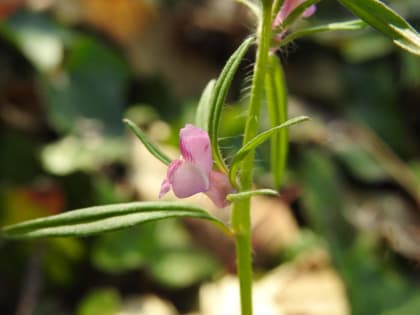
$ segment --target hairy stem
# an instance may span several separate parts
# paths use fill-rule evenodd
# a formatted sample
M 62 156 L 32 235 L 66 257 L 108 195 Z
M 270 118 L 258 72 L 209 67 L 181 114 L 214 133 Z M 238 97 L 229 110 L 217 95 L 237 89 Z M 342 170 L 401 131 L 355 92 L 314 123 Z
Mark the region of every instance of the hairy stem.
M 232 212 L 232 228 L 235 235 L 238 278 L 239 276 L 242 315 L 252 315 L 252 257 L 251 234 L 250 205 L 250 198 L 246 197 L 235 201 L 234 200 Z M 261 104 L 263 100 L 264 92 L 265 71 L 267 66 L 268 56 L 271 40 L 271 33 L 272 15 L 271 11 L 272 1 L 266 0 L 263 3 L 263 11 L 261 23 L 258 36 L 259 43 L 256 55 L 256 62 L 254 68 L 254 74 L 252 83 L 250 100 L 244 134 L 243 143 L 245 144 L 257 134 L 258 129 Z M 241 191 L 246 191 L 252 189 L 252 181 L 254 162 L 254 153 L 252 150 L 241 164 L 239 180 Z

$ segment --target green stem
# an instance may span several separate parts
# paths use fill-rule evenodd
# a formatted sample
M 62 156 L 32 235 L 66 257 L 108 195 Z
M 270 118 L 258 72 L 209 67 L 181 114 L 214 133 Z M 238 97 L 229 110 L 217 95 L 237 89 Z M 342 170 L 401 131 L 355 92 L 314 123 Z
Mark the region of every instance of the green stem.
M 246 197 L 233 202 L 232 215 L 232 227 L 235 237 L 236 248 L 237 266 L 240 288 L 241 305 L 242 315 L 252 315 L 252 257 L 251 234 L 250 203 L 250 198 Z M 256 136 L 258 130 L 260 110 L 263 99 L 264 91 L 265 71 L 267 66 L 268 56 L 271 40 L 272 15 L 271 11 L 272 1 L 268 0 L 263 0 L 263 11 L 261 24 L 259 28 L 259 44 L 257 50 L 249 107 L 244 133 L 243 143 L 246 143 Z M 241 164 L 240 177 L 239 179 L 241 191 L 246 191 L 252 189 L 252 181 L 254 162 L 254 151 L 251 151 Z

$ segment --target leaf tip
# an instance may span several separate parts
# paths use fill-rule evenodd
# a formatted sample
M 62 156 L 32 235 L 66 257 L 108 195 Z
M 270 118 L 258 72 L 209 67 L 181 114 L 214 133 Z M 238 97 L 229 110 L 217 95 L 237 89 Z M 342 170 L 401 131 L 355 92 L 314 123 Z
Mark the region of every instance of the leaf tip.
M 124 123 L 128 125 L 130 125 L 134 124 L 131 120 L 127 118 L 123 118 L 122 121 Z

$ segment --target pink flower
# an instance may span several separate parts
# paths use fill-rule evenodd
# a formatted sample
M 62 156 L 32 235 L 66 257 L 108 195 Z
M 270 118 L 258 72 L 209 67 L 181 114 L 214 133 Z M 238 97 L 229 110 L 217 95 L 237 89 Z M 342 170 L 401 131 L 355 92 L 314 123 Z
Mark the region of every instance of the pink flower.
M 273 23 L 273 28 L 278 28 L 293 11 L 300 5 L 306 1 L 304 0 L 285 0 Z M 316 10 L 316 6 L 315 5 L 311 5 L 303 12 L 302 16 L 306 18 L 309 17 L 314 14 Z
M 171 189 L 178 198 L 185 198 L 201 192 L 205 193 L 213 202 L 217 207 L 222 208 L 227 206 L 228 202 L 225 197 L 233 191 L 228 178 L 225 174 L 212 170 L 213 161 L 209 137 L 208 133 L 201 129 L 189 124 L 180 130 L 180 143 L 181 157 L 171 162 L 167 171 L 166 177 L 162 183 L 159 195 L 159 199 Z

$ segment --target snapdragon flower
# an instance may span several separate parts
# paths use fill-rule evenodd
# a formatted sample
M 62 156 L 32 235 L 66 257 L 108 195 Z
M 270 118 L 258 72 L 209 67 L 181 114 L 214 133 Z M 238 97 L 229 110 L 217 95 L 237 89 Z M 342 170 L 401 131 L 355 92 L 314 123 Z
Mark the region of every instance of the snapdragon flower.
M 180 145 L 181 157 L 171 162 L 168 168 L 166 176 L 161 185 L 159 199 L 171 189 L 178 198 L 185 198 L 198 193 L 205 193 L 213 202 L 217 207 L 222 208 L 227 206 L 228 202 L 225 196 L 234 191 L 227 176 L 220 172 L 212 170 L 213 163 L 212 154 L 209 136 L 207 132 L 192 125 L 188 124 L 180 130 Z
M 278 29 L 283 23 L 286 19 L 295 9 L 306 1 L 307 0 L 285 0 L 282 5 L 274 20 L 273 25 L 273 29 Z M 307 18 L 311 16 L 315 13 L 316 9 L 316 7 L 314 4 L 305 9 L 306 10 L 302 13 L 302 17 Z M 276 37 L 277 40 L 280 41 L 282 37 L 283 37 L 287 30 L 288 29 L 283 29 Z

